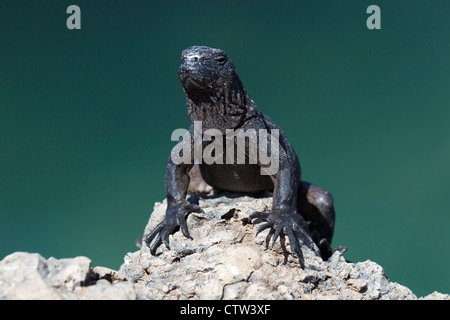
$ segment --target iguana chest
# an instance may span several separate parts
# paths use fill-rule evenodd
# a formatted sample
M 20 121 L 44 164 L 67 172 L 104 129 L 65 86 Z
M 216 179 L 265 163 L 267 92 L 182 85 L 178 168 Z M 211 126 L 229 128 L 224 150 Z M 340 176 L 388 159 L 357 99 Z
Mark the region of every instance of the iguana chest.
M 203 179 L 211 186 L 222 190 L 246 193 L 256 193 L 273 190 L 273 183 L 271 178 L 267 175 L 261 175 L 260 167 L 258 165 L 246 164 L 213 164 L 209 165 L 205 164 L 201 164 L 200 167 Z

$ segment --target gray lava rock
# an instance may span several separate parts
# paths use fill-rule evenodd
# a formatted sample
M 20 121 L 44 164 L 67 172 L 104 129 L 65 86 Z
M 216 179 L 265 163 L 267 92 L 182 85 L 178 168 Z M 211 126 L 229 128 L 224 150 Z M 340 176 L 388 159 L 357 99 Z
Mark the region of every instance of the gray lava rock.
M 153 257 L 145 245 L 138 251 L 127 254 L 118 272 L 104 267 L 91 268 L 91 261 L 85 257 L 66 259 L 45 258 L 35 253 L 17 252 L 7 256 L 0 263 L 0 299 L 418 299 L 409 289 L 388 279 L 382 267 L 370 260 L 356 263 L 347 262 L 342 253 L 336 251 L 327 262 L 316 256 L 313 251 L 303 246 L 305 269 L 291 258 L 288 238 L 286 244 L 287 252 L 277 243 L 273 249 L 265 246 L 268 229 L 255 237 L 256 225 L 250 224 L 249 215 L 255 211 L 268 211 L 272 205 L 272 197 L 255 198 L 242 195 L 225 194 L 218 196 L 192 195 L 189 200 L 199 204 L 205 213 L 192 213 L 186 221 L 194 240 L 187 239 L 179 232 L 170 236 L 171 251 L 161 246 Z M 166 200 L 156 205 L 143 234 L 148 234 L 165 216 Z M 450 299 L 449 295 L 435 292 L 421 299 Z
M 111 270 L 107 272 L 105 267 L 98 273 L 91 269 L 91 261 L 85 257 L 79 257 L 68 259 L 59 259 L 51 258 L 47 260 L 37 253 L 16 252 L 5 257 L 0 263 L 0 299 L 41 300 L 84 299 L 135 299 L 136 295 L 132 284 L 119 277 L 113 277 L 118 272 Z
M 188 217 L 187 222 L 193 240 L 187 239 L 179 231 L 170 237 L 171 251 L 167 250 L 163 245 L 159 248 L 156 256 L 151 256 L 148 249 L 144 244 L 139 251 L 127 254 L 119 272 L 124 278 L 134 282 L 138 298 L 143 299 L 418 299 L 409 289 L 388 279 L 382 267 L 369 260 L 357 263 L 347 263 L 342 253 L 336 251 L 328 261 L 323 261 L 315 255 L 313 251 L 303 246 L 305 269 L 300 268 L 289 253 L 285 253 L 278 242 L 272 250 L 265 247 L 268 230 L 255 237 L 257 226 L 250 223 L 249 215 L 256 211 L 268 211 L 272 205 L 272 197 L 255 198 L 242 195 L 223 194 L 222 196 L 191 196 L 190 200 L 199 204 L 205 213 L 193 213 Z M 166 201 L 156 204 L 144 234 L 148 234 L 165 216 Z M 436 293 L 429 298 L 449 299 L 449 296 Z M 286 238 L 286 246 L 289 251 L 289 242 Z

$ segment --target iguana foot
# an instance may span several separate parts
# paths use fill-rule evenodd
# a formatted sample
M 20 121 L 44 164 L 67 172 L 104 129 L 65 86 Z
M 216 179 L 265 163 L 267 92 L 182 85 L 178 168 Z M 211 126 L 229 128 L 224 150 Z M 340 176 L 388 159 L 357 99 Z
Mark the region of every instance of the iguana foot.
M 312 233 L 312 237 L 313 239 L 320 251 L 321 256 L 324 261 L 328 260 L 333 254 L 334 252 L 338 251 L 342 253 L 344 253 L 347 251 L 347 247 L 343 246 L 339 246 L 333 250 L 330 243 L 328 239 L 324 238 L 318 240 L 317 234 Z
M 327 239 L 323 238 L 317 243 L 317 247 L 318 246 L 323 260 L 328 260 L 328 258 L 332 255 L 333 251 L 331 247 L 331 245 Z
M 188 203 L 177 208 L 168 208 L 164 220 L 159 223 L 146 237 L 145 241 L 147 245 L 150 249 L 150 254 L 155 255 L 156 251 L 163 242 L 170 251 L 169 240 L 169 235 L 177 231 L 179 226 L 184 236 L 190 239 L 192 239 L 189 233 L 186 221 L 188 215 L 193 212 L 203 212 L 201 208 L 194 204 Z M 152 245 L 152 243 L 155 238 L 155 240 Z
M 256 212 L 250 215 L 250 219 L 259 219 L 267 222 L 263 224 L 257 229 L 256 234 L 257 235 L 264 230 L 270 228 L 269 234 L 267 239 L 269 242 L 272 238 L 272 248 L 279 236 L 280 238 L 280 242 L 283 243 L 286 234 L 289 239 L 293 257 L 297 256 L 302 267 L 304 267 L 303 253 L 301 249 L 300 240 L 310 248 L 318 255 L 317 248 L 308 232 L 301 226 L 299 214 L 297 212 L 283 213 L 278 212 L 274 213 Z

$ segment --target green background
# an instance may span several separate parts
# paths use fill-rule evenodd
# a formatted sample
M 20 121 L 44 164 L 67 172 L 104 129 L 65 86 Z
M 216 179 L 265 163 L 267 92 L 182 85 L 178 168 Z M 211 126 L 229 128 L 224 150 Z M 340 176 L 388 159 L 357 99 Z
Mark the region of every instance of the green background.
M 232 59 L 247 90 L 260 109 L 276 121 L 284 131 L 299 155 L 304 179 L 330 190 L 334 196 L 337 213 L 334 246 L 346 245 L 349 249 L 345 257 L 354 262 L 370 259 L 382 265 L 390 279 L 410 287 L 416 295 L 428 294 L 435 290 L 450 294 L 450 165 L 450 1 L 235 1 L 45 1 L 1 0 L 0 9 L 0 257 L 19 250 L 60 258 L 82 255 L 90 257 L 95 264 L 118 269 L 126 252 L 135 250 L 134 239 L 141 235 L 155 202 L 164 199 L 164 178 L 166 161 L 173 143 L 170 138 L 173 129 L 189 127 L 184 96 L 176 75 L 181 51 L 190 45 L 205 45 L 224 49 Z M 373 3 L 381 7 L 381 30 L 368 30 L 366 8 Z M 68 30 L 66 9 L 72 3 L 81 7 L 81 30 Z

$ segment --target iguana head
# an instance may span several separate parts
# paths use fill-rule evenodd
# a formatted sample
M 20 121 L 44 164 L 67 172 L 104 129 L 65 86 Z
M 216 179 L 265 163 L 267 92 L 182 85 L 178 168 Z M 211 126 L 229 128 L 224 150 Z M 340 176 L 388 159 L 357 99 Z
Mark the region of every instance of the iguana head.
M 208 102 L 210 96 L 216 97 L 223 96 L 226 90 L 239 90 L 242 85 L 236 73 L 235 68 L 232 62 L 224 51 L 220 49 L 211 48 L 206 46 L 192 46 L 183 51 L 181 57 L 181 64 L 178 70 L 178 77 L 182 85 L 187 96 L 191 98 L 194 103 L 201 102 Z
M 183 87 L 187 101 L 188 114 L 192 122 L 197 121 L 203 121 L 204 128 L 216 128 L 220 129 L 233 128 L 241 125 L 247 111 L 247 103 L 251 100 L 248 96 L 237 74 L 232 61 L 223 50 L 211 48 L 206 46 L 193 46 L 183 50 L 181 58 L 181 64 L 178 70 L 178 77 Z

